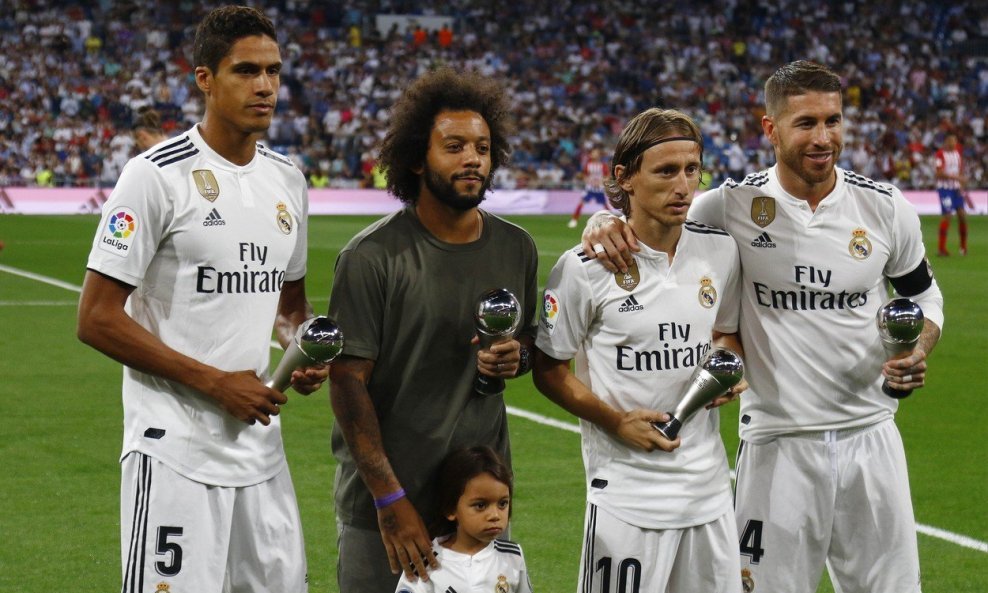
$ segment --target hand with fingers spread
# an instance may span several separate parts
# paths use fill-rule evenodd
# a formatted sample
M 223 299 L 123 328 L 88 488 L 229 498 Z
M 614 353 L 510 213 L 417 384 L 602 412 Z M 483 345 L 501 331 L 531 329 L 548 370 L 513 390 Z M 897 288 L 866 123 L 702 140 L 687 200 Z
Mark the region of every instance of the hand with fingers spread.
M 427 569 L 436 570 L 440 565 L 432 549 L 429 534 L 420 516 L 408 499 L 403 496 L 397 500 L 378 509 L 378 522 L 392 573 L 396 575 L 403 572 L 408 579 L 419 578 L 424 581 L 429 581 Z

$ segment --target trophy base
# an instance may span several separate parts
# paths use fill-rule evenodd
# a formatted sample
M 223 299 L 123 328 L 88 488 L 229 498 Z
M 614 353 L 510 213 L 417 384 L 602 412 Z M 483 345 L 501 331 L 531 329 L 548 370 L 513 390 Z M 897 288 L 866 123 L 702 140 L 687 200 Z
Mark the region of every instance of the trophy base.
M 668 440 L 672 441 L 676 439 L 681 428 L 682 424 L 679 420 L 672 416 L 671 419 L 664 423 L 652 423 L 652 426 L 664 436 Z
M 883 382 L 882 389 L 883 393 L 890 397 L 897 399 L 902 399 L 909 396 L 914 390 L 902 390 L 894 389 L 889 386 L 887 382 Z
M 504 379 L 477 374 L 474 383 L 474 390 L 479 394 L 485 396 L 493 396 L 502 394 L 505 390 L 506 386 Z

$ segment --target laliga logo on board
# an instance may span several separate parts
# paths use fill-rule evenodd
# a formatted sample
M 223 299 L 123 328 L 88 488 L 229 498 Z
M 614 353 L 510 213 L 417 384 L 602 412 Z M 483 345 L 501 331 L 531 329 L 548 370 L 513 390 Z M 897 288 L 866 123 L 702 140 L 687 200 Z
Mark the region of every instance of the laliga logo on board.
M 137 232 L 138 224 L 136 214 L 128 208 L 120 208 L 110 216 L 106 227 L 99 243 L 100 248 L 120 256 L 125 256 Z

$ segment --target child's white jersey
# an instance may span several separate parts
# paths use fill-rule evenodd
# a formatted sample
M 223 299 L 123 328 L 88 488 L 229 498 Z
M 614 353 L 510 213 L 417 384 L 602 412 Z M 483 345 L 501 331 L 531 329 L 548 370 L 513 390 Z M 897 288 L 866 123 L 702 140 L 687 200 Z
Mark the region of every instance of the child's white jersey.
M 433 548 L 437 553 L 437 558 L 441 566 L 438 570 L 429 572 L 429 582 L 419 580 L 411 581 L 402 573 L 395 593 L 533 593 L 521 547 L 512 541 L 494 540 L 485 548 L 473 555 L 469 555 L 451 550 L 440 545 L 449 536 L 433 539 Z

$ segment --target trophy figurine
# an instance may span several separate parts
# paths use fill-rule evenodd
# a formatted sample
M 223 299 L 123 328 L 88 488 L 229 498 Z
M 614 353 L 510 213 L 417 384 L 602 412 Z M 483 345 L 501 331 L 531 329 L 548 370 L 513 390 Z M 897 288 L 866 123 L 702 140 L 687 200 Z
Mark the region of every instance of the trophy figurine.
M 493 344 L 513 338 L 521 323 L 521 307 L 519 301 L 508 289 L 498 288 L 483 293 L 478 299 L 474 314 L 476 328 L 480 344 L 480 349 L 489 349 Z M 483 395 L 496 395 L 504 392 L 505 383 L 502 378 L 486 376 L 478 372 L 474 381 L 474 390 Z
M 688 388 L 674 412 L 669 413 L 671 419 L 663 423 L 655 422 L 651 424 L 666 438 L 670 440 L 676 439 L 682 426 L 699 410 L 740 382 L 744 373 L 744 365 L 740 357 L 732 351 L 724 348 L 715 348 L 702 357 L 691 377 Z
M 269 388 L 284 392 L 291 383 L 291 378 L 293 371 L 301 367 L 324 365 L 332 361 L 343 349 L 343 333 L 333 319 L 323 316 L 317 316 L 307 320 L 299 326 L 293 339 L 273 373 L 265 385 Z
M 919 305 L 910 299 L 906 298 L 897 298 L 889 301 L 879 309 L 876 320 L 880 338 L 882 342 L 887 359 L 900 358 L 907 356 L 914 348 L 924 327 L 924 315 Z M 911 394 L 912 390 L 902 390 L 890 388 L 886 379 L 882 386 L 882 390 L 886 395 L 898 399 L 905 398 Z

